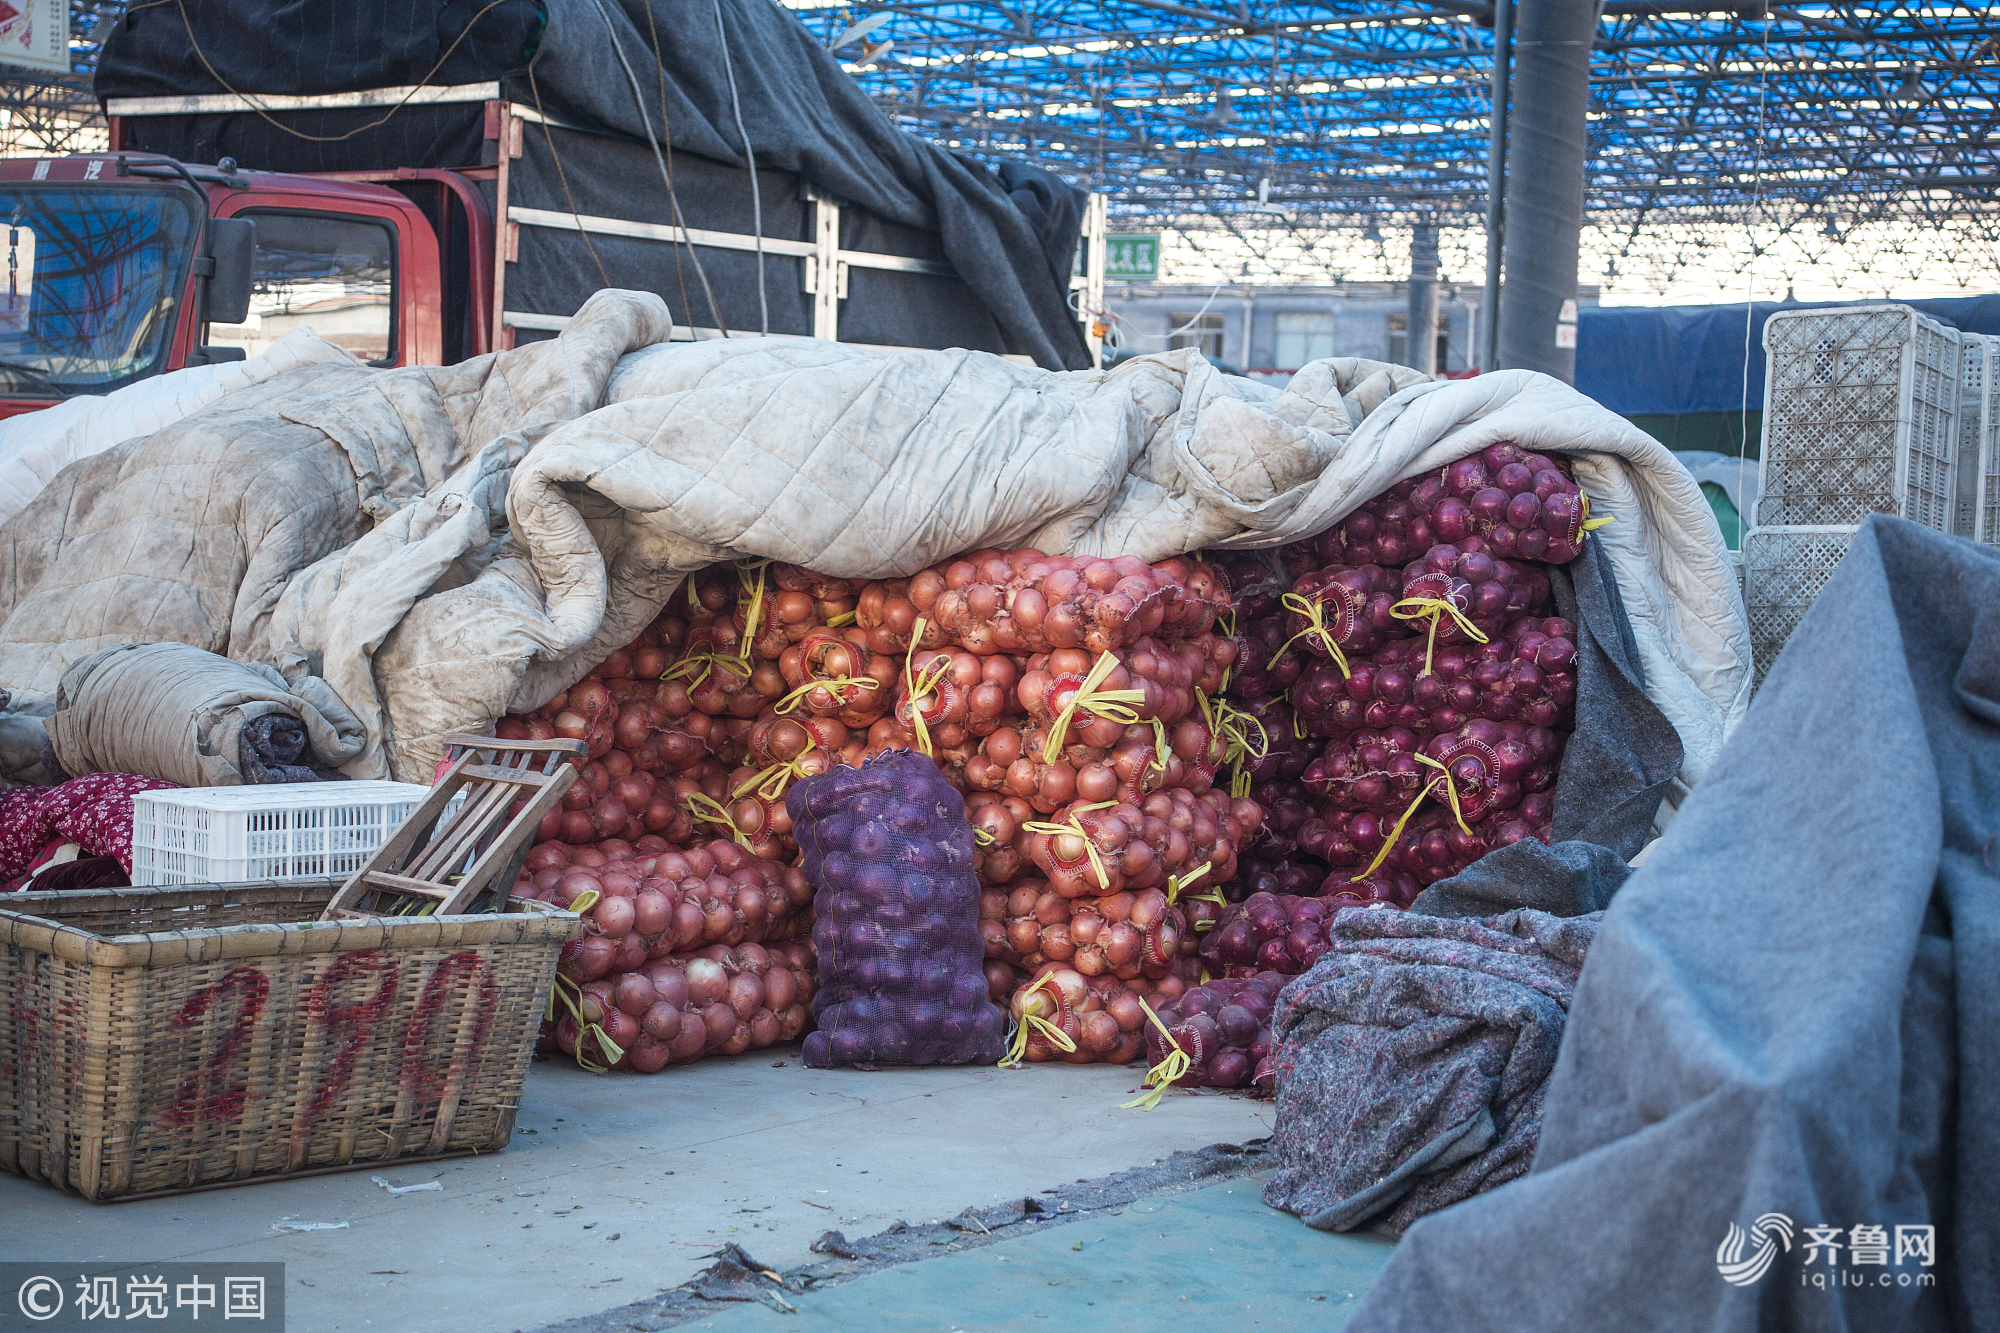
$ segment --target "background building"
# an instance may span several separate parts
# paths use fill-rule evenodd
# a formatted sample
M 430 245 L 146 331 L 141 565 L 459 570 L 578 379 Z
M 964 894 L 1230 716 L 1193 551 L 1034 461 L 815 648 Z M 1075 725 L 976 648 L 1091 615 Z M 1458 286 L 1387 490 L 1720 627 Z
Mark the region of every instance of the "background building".
M 1251 376 L 1281 384 L 1306 362 L 1332 356 L 1362 357 L 1409 364 L 1407 290 L 1402 283 L 1356 282 L 1333 285 L 1228 284 L 1220 286 L 1135 282 L 1106 284 L 1106 303 L 1115 318 L 1120 354 L 1129 355 L 1193 346 L 1208 358 Z M 1437 365 L 1445 373 L 1463 372 L 1474 365 L 1473 329 L 1481 290 L 1441 283 L 1438 302 Z M 1580 303 L 1595 305 L 1596 289 L 1585 288 Z

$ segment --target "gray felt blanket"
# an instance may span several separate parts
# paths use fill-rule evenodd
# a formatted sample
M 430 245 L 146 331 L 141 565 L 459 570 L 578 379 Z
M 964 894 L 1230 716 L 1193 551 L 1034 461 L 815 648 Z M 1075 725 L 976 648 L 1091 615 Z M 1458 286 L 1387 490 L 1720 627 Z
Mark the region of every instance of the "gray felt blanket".
M 1451 919 L 1383 909 L 1351 908 L 1341 912 L 1331 933 L 1331 949 L 1311 970 L 1284 990 L 1273 1014 L 1273 1054 L 1279 1079 L 1273 1150 L 1276 1169 L 1263 1198 L 1320 1229 L 1347 1230 L 1371 1223 L 1398 1235 L 1418 1217 L 1526 1173 L 1535 1150 L 1547 1083 L 1556 1061 L 1568 1005 L 1601 914 L 1564 919 L 1536 910 L 1516 910 L 1485 920 Z
M 2000 552 L 1878 515 L 1865 524 L 1712 768 L 1606 912 L 1576 991 L 1530 1174 L 1412 1225 L 1348 1330 L 1907 1330 L 2000 1328 L 2000 924 Z

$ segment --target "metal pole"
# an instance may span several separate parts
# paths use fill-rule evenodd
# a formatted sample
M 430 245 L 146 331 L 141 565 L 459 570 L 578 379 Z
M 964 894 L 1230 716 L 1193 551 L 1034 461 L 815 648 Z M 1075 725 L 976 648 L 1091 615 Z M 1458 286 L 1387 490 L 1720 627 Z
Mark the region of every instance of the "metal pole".
M 1519 105 L 1510 118 L 1505 204 L 1507 228 L 1503 240 L 1504 285 L 1500 302 L 1497 343 L 1499 367 L 1536 370 L 1573 383 L 1575 360 L 1575 307 L 1585 184 L 1590 63 L 1598 6 L 1588 0 L 1521 0 L 1516 9 L 1514 88 Z
M 1412 231 L 1411 269 L 1408 287 L 1406 356 L 1409 366 L 1426 374 L 1436 374 L 1439 368 L 1436 362 L 1438 239 L 1438 228 L 1436 222 L 1424 221 L 1416 224 Z
M 1488 372 L 1498 368 L 1497 337 L 1505 219 L 1506 156 L 1512 29 L 1512 0 L 1495 0 L 1493 17 L 1494 55 L 1490 78 L 1490 99 L 1487 203 L 1485 225 L 1486 251 L 1485 283 L 1479 313 L 1479 326 L 1476 338 L 1479 366 Z

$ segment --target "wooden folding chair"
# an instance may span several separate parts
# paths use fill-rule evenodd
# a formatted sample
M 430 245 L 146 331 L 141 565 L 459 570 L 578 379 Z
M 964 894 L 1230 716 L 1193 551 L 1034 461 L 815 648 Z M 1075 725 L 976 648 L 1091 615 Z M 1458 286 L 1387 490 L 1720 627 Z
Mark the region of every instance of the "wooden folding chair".
M 538 826 L 578 777 L 578 767 L 563 762 L 566 757 L 586 755 L 588 746 L 576 739 L 508 740 L 453 733 L 444 737 L 451 765 L 423 801 L 335 895 L 321 916 L 323 920 L 364 919 L 386 915 L 454 915 L 469 912 L 490 887 L 502 904 L 517 877 Z M 507 811 L 525 790 L 534 794 L 510 821 Z M 451 801 L 462 790 L 464 803 L 449 819 L 440 820 Z

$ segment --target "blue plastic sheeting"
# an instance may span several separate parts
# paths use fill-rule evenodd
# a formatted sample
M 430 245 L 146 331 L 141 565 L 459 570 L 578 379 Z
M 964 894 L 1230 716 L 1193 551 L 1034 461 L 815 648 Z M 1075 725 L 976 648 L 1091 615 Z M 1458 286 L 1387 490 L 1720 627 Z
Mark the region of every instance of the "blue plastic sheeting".
M 1083 1333 L 1127 1333 L 1134 1329 L 1172 1330 L 1176 1333 L 1246 1333 L 1250 1330 L 1337 1333 L 1387 1261 L 1394 1245 L 1383 1238 L 1318 1232 L 1261 1203 L 1261 1181 L 1245 1179 L 1183 1195 L 1139 1199 L 1117 1214 L 1098 1216 L 966 1252 L 899 1266 L 820 1292 L 785 1298 L 800 1307 L 796 1315 L 748 1304 L 700 1321 L 720 1333 L 853 1333 L 939 1333 L 954 1329 L 990 1333 L 1045 1333 L 1055 1325 Z
M 1616 413 L 1627 416 L 1741 411 L 1745 405 L 1746 327 L 1745 304 L 1711 306 L 1582 308 L 1579 313 L 1575 387 Z M 2000 295 L 1898 302 L 1966 332 L 2000 335 Z M 1883 302 L 1791 303 L 1762 302 L 1749 307 L 1747 407 L 1760 411 L 1763 404 L 1765 356 L 1762 346 L 1763 323 L 1774 312 Z

